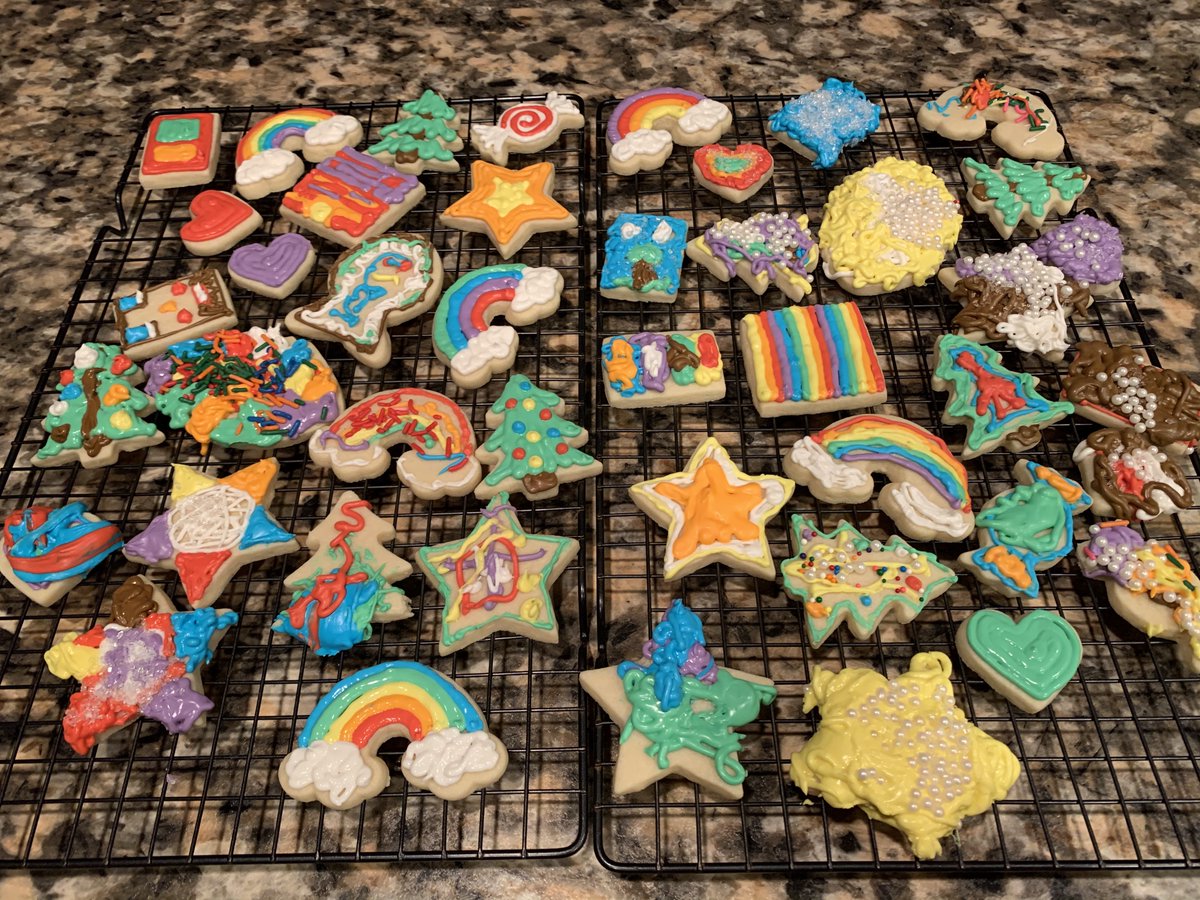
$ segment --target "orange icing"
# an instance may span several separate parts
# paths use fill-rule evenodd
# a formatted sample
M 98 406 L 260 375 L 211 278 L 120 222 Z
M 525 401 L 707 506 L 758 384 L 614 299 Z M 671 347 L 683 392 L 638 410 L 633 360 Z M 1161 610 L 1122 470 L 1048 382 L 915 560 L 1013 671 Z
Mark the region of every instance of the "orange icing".
M 483 223 L 498 243 L 508 243 L 522 227 L 532 222 L 548 220 L 566 220 L 572 214 L 549 195 L 553 187 L 554 165 L 546 162 L 538 163 L 519 170 L 510 170 L 478 159 L 472 165 L 471 180 L 472 190 L 444 210 L 444 216 L 476 219 Z M 522 194 L 522 203 L 512 203 L 513 194 Z M 530 202 L 524 202 L 523 196 L 528 196 Z
M 695 552 L 700 546 L 735 541 L 757 541 L 761 536 L 763 529 L 750 518 L 754 510 L 764 499 L 763 489 L 756 483 L 741 485 L 731 484 L 718 460 L 710 458 L 700 464 L 690 485 L 660 484 L 654 490 L 664 497 L 679 504 L 683 510 L 683 525 L 673 545 L 672 552 L 676 559 L 685 558 Z
M 1021 560 L 1001 545 L 994 545 L 987 550 L 983 557 L 984 561 L 992 564 L 1004 576 L 1010 580 L 1019 588 L 1029 587 L 1030 581 L 1027 569 Z

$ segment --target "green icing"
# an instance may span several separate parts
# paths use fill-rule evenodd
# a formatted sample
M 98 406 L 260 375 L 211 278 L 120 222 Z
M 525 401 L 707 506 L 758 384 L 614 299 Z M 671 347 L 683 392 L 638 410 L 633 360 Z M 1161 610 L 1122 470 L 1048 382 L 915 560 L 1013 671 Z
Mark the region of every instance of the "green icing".
M 1058 191 L 1065 201 L 1072 201 L 1085 189 L 1087 182 L 1081 167 L 1071 167 L 1047 162 L 1042 165 L 1042 172 L 1048 178 L 1050 186 Z
M 647 243 L 636 246 L 630 249 L 627 255 L 627 259 L 631 262 L 643 261 L 651 265 L 656 266 L 663 260 L 663 253 L 660 248 L 652 244 Z
M 739 174 L 751 166 L 751 161 L 749 158 L 727 155 L 718 155 L 713 159 L 712 164 L 713 168 L 717 171 L 726 174 L 734 175 Z
M 1000 160 L 1000 174 L 1023 201 L 1029 205 L 1033 214 L 1040 217 L 1046 215 L 1046 205 L 1051 197 L 1051 190 L 1045 176 L 1037 169 L 1028 164 L 1005 158 Z
M 1009 186 L 1007 180 L 981 162 L 969 158 L 964 161 L 964 165 L 971 170 L 977 183 L 982 184 L 989 200 L 993 201 L 996 209 L 1000 212 L 1006 225 L 1015 227 L 1020 220 L 1025 204 Z
M 1060 616 L 1046 610 L 1034 610 L 1015 622 L 998 610 L 984 609 L 973 614 L 966 623 L 966 639 L 972 650 L 1005 682 L 1038 701 L 1046 701 L 1063 688 L 1077 670 L 1082 657 L 1082 646 L 1076 630 Z
M 561 468 L 592 465 L 595 460 L 581 450 L 568 446 L 567 442 L 583 433 L 580 426 L 561 417 L 557 411 L 563 403 L 555 393 L 538 388 L 526 376 L 516 375 L 510 378 L 502 394 L 490 409 L 491 416 L 501 417 L 501 422 L 483 444 L 482 450 L 503 454 L 484 479 L 488 485 L 497 485 L 509 478 L 520 480 L 527 476 L 555 472 Z
M 1008 158 L 1001 158 L 998 171 L 975 159 L 967 158 L 963 164 L 971 172 L 977 184 L 983 185 L 988 199 L 993 201 L 1007 226 L 1016 227 L 1027 206 L 1034 217 L 1045 217 L 1054 190 L 1058 192 L 1064 201 L 1073 201 L 1082 191 L 1086 183 L 1080 167 L 1069 167 L 1051 163 L 1042 163 L 1037 167 Z
M 183 142 L 196 140 L 200 137 L 201 127 L 198 119 L 190 118 L 181 118 L 179 119 L 167 119 L 159 122 L 155 134 L 155 139 L 160 142 L 165 143 Z
M 427 88 L 418 100 L 407 102 L 401 108 L 410 115 L 433 119 L 452 120 L 456 115 L 456 111 L 435 91 Z
M 1039 555 L 1053 554 L 1063 546 L 1064 538 L 1071 526 L 1070 509 L 1064 503 L 1062 495 L 1051 485 L 1042 480 L 1030 485 L 1021 484 L 995 498 L 990 507 L 981 511 L 976 518 L 976 527 L 991 529 L 994 533 L 994 542 L 1031 551 Z
M 426 161 L 433 160 L 448 162 L 454 158 L 453 152 L 445 144 L 454 142 L 459 135 L 442 120 L 410 115 L 380 129 L 381 140 L 367 148 L 370 155 L 385 154 L 395 155 L 416 152 L 419 158 Z

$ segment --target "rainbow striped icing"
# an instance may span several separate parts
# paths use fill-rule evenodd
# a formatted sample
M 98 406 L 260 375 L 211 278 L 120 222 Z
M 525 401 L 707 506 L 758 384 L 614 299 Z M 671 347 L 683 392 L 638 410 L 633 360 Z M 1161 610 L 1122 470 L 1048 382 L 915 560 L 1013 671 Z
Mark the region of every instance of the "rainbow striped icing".
M 300 801 L 317 799 L 329 807 L 347 808 L 379 794 L 388 783 L 388 768 L 376 755 L 377 748 L 390 737 L 407 736 L 411 741 L 400 766 L 409 782 L 427 788 L 445 799 L 455 799 L 499 778 L 508 760 L 504 745 L 490 733 L 476 704 L 453 680 L 423 664 L 397 660 L 364 669 L 339 681 L 323 696 L 306 721 L 295 748 L 285 759 L 279 772 L 284 790 Z
M 769 310 L 745 316 L 740 324 L 748 359 L 748 372 L 755 401 L 781 403 L 845 401 L 832 407 L 866 406 L 886 400 L 886 384 L 861 312 L 854 302 Z
M 631 174 L 648 166 L 660 165 L 675 141 L 685 146 L 699 146 L 717 139 L 732 122 L 732 115 L 728 107 L 699 93 L 681 88 L 662 87 L 642 91 L 624 98 L 614 110 L 608 122 L 607 132 L 612 160 L 618 164 L 614 170 L 621 174 Z
M 320 122 L 333 118 L 335 114 L 329 110 L 314 108 L 296 108 L 274 114 L 252 126 L 242 137 L 237 146 L 235 161 L 239 166 L 246 160 L 269 149 L 292 149 L 284 147 L 285 142 L 293 138 L 302 141 L 306 132 Z
M 665 87 L 645 90 L 626 97 L 618 105 L 609 119 L 607 131 L 609 141 L 615 144 L 635 131 L 654 128 L 656 123 L 663 119 L 680 119 L 691 108 L 706 99 L 703 94 L 680 88 Z

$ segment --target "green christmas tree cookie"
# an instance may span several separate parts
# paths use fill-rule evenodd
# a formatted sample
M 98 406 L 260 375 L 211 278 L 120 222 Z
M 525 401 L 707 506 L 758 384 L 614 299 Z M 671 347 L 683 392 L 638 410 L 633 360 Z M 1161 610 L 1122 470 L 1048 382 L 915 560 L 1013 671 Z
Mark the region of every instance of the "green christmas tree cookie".
M 453 153 L 464 148 L 464 144 L 458 132 L 459 116 L 436 92 L 427 89 L 420 99 L 403 104 L 401 114 L 397 121 L 380 129 L 380 140 L 369 147 L 367 152 L 373 157 L 391 164 L 405 174 L 418 175 L 427 170 L 452 173 L 459 171 L 460 166 Z

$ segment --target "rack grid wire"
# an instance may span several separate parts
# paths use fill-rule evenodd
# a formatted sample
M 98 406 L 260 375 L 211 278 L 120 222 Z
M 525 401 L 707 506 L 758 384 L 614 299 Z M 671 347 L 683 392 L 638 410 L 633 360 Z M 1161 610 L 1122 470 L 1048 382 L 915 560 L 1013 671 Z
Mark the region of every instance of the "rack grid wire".
M 217 705 L 204 726 L 176 739 L 155 722 L 140 721 L 80 757 L 61 740 L 60 716 L 75 685 L 49 675 L 41 658 L 57 636 L 107 620 L 107 595 L 138 568 L 116 554 L 54 608 L 43 609 L 6 586 L 0 611 L 0 866 L 46 867 L 259 862 L 508 859 L 569 856 L 584 846 L 586 833 L 586 725 L 578 679 L 590 630 L 583 592 L 591 577 L 587 527 L 593 517 L 587 487 L 577 482 L 536 507 L 514 497 L 526 529 L 579 538 L 585 548 L 560 580 L 556 594 L 562 640 L 553 646 L 499 633 L 447 658 L 437 656 L 440 597 L 418 572 L 402 583 L 412 603 L 414 618 L 378 626 L 369 641 L 332 658 L 319 658 L 304 645 L 269 628 L 283 604 L 282 577 L 308 558 L 307 551 L 242 568 L 219 602 L 242 617 L 205 672 L 206 689 Z M 165 444 L 128 455 L 107 469 L 32 468 L 28 460 L 43 440 L 40 420 L 53 396 L 53 379 L 83 340 L 113 340 L 112 298 L 228 258 L 196 261 L 177 237 L 198 187 L 148 193 L 137 184 L 135 162 L 151 116 L 146 116 L 122 171 L 116 194 L 118 226 L 99 230 L 0 475 L 0 508 L 8 510 L 39 502 L 81 501 L 132 537 L 165 507 L 171 462 L 184 462 L 223 476 L 252 457 L 218 448 L 205 455 L 185 432 L 168 430 Z M 385 792 L 348 813 L 295 802 L 282 793 L 275 774 L 320 695 L 341 677 L 363 667 L 394 658 L 421 660 L 460 681 L 510 752 L 509 770 L 495 786 L 458 803 L 444 802 L 394 776 Z M 283 525 L 303 537 L 328 511 L 341 490 L 356 489 L 398 533 L 390 549 L 412 561 L 415 548 L 467 535 L 483 504 L 471 497 L 425 503 L 398 484 L 392 471 L 363 485 L 342 484 L 309 462 L 304 445 L 278 452 L 282 469 L 272 510 Z M 520 352 L 514 369 L 565 399 L 567 417 L 586 423 L 591 416 L 591 364 L 582 344 L 590 323 L 589 254 L 586 227 L 574 232 L 536 236 L 519 255 L 520 262 L 557 267 L 566 282 L 559 314 L 520 331 Z M 482 441 L 486 408 L 499 394 L 508 373 L 473 391 L 458 390 L 432 350 L 430 313 L 393 329 L 394 359 L 379 372 L 357 367 L 340 345 L 320 343 L 350 403 L 383 388 L 416 385 L 444 392 L 463 406 Z M 470 162 L 477 156 L 469 142 L 458 174 L 426 173 L 427 198 L 393 229 L 427 235 L 441 253 L 447 284 L 469 270 L 501 261 L 486 237 L 445 229 L 434 215 L 468 189 Z M 547 160 L 557 165 L 556 196 L 584 222 L 590 199 L 590 152 L 585 129 L 576 129 L 541 154 L 514 158 L 514 163 Z M 317 239 L 318 263 L 293 297 L 275 302 L 230 286 L 244 326 L 278 324 L 289 309 L 323 296 L 327 269 L 343 248 Z M 220 168 L 210 187 L 227 188 L 233 180 L 233 146 L 252 123 L 287 106 L 207 108 L 222 115 Z M 368 139 L 397 118 L 402 101 L 326 105 L 361 119 Z M 453 100 L 465 124 L 494 123 L 505 105 L 531 96 Z M 278 194 L 254 202 L 265 222 L 249 241 L 295 229 L 277 216 Z M 404 741 L 385 743 L 380 756 L 396 774 Z M 184 602 L 174 573 L 152 573 L 174 599 Z
M 736 803 L 713 800 L 682 779 L 665 780 L 632 796 L 614 797 L 612 781 L 620 730 L 592 704 L 593 844 L 602 864 L 620 872 L 918 871 L 953 874 L 1081 869 L 1200 868 L 1200 679 L 1181 670 L 1171 642 L 1149 640 L 1110 610 L 1103 585 L 1082 578 L 1073 557 L 1042 576 L 1043 592 L 1037 600 L 1004 603 L 965 576 L 907 627 L 887 622 L 868 640 L 857 640 L 843 628 L 818 651 L 806 645 L 801 608 L 774 583 L 714 565 L 671 585 L 661 580 L 665 534 L 630 502 L 630 484 L 679 470 L 704 436 L 716 435 L 746 472 L 781 474 L 783 455 L 798 438 L 852 412 L 763 420 L 754 411 L 735 339 L 740 316 L 790 302 L 772 287 L 760 299 L 736 278 L 726 285 L 686 260 L 679 297 L 672 305 L 598 299 L 598 338 L 647 330 L 702 328 L 714 330 L 726 364 L 727 395 L 721 402 L 646 410 L 615 410 L 598 394 L 592 447 L 607 466 L 597 486 L 597 667 L 640 657 L 640 645 L 673 598 L 682 596 L 704 621 L 710 650 L 718 663 L 774 679 L 780 694 L 744 732 L 745 797 Z M 944 840 L 940 858 L 918 863 L 896 830 L 873 823 L 859 810 L 837 810 L 798 791 L 786 773 L 789 757 L 815 730 L 820 714 L 802 712 L 803 692 L 815 667 L 863 666 L 896 675 L 916 651 L 947 652 L 954 664 L 955 697 L 971 722 L 1015 750 L 1023 774 L 1006 798 Z M 624 210 L 685 218 L 691 236 L 726 215 L 740 220 L 760 210 L 806 212 L 816 234 L 825 197 L 845 176 L 890 155 L 929 164 L 962 201 L 965 220 L 956 254 L 995 252 L 1013 246 L 967 206 L 959 163 L 966 155 L 994 163 L 1001 154 L 991 143 L 953 144 L 918 127 L 915 113 L 933 94 L 892 92 L 870 95 L 884 110 L 878 131 L 823 173 L 769 137 L 765 122 L 789 95 L 719 97 L 733 110 L 733 125 L 719 143 L 769 145 L 776 161 L 773 179 L 746 204 L 730 204 L 697 184 L 690 169 L 691 151 L 677 147 L 662 169 L 627 178 L 610 172 L 604 134 L 615 100 L 597 109 L 597 265 L 603 264 L 606 227 Z M 973 611 L 988 606 L 1015 612 L 1044 606 L 1064 616 L 1079 632 L 1085 650 L 1078 674 L 1048 709 L 1033 717 L 1018 711 L 961 664 L 954 649 L 954 627 Z M 884 411 L 912 420 L 959 447 L 965 429 L 940 424 L 946 396 L 930 392 L 930 353 L 959 306 L 934 281 L 923 287 L 858 300 L 890 388 Z M 872 505 L 823 504 L 799 487 L 767 531 L 776 561 L 790 555 L 785 522 L 801 512 L 827 530 L 843 518 L 878 539 L 895 529 Z M 1157 363 L 1146 325 L 1124 283 L 1118 298 L 1098 302 L 1071 322 L 1071 337 L 1142 346 Z M 1022 455 L 1073 474 L 1071 450 L 1096 426 L 1074 416 L 1044 431 L 1042 443 Z M 1014 455 L 1000 449 L 966 464 L 975 508 L 1011 486 Z M 1200 512 L 1151 522 L 1148 533 L 1171 540 L 1197 564 Z M 1058 395 L 1060 367 L 1001 347 L 1007 365 L 1035 373 L 1048 397 Z M 810 303 L 853 299 L 819 275 Z M 917 542 L 946 562 L 974 544 Z M 1075 523 L 1077 537 L 1094 518 L 1086 513 Z

